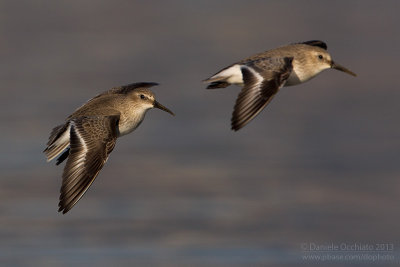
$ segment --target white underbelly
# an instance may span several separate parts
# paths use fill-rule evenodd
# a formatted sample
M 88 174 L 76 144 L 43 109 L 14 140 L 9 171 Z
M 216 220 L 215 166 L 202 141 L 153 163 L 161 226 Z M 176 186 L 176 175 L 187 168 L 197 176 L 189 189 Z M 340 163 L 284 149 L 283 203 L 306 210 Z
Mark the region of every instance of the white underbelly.
M 122 124 L 119 124 L 118 131 L 119 132 L 119 136 L 122 136 L 131 133 L 133 131 L 140 125 L 141 121 L 137 122 L 127 122 L 121 125 Z
M 141 113 L 143 114 L 134 114 L 136 115 L 135 117 L 132 113 L 129 118 L 130 119 L 126 119 L 122 118 L 121 119 L 118 125 L 118 132 L 119 136 L 122 136 L 130 133 L 133 131 L 140 125 L 144 118 L 145 112 Z
M 284 86 L 290 86 L 299 84 L 303 82 L 295 72 L 296 71 L 292 71 Z
M 285 85 L 286 86 L 296 85 L 302 83 L 303 83 L 313 78 L 319 73 L 322 71 L 320 70 L 313 70 L 313 72 L 303 70 L 305 69 L 303 68 L 293 68 L 293 69 Z

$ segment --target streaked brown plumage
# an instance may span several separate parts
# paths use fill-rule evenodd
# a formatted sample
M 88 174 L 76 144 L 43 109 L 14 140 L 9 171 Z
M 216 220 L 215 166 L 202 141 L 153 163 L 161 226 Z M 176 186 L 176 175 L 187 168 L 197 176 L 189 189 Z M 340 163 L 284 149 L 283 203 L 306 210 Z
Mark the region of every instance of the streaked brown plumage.
M 101 169 L 107 160 L 115 145 L 117 138 L 131 132 L 137 128 L 143 120 L 146 112 L 150 109 L 155 107 L 174 115 L 170 110 L 160 104 L 155 100 L 154 95 L 148 88 L 157 85 L 156 83 L 136 83 L 128 85 L 113 88 L 91 99 L 68 117 L 65 123 L 54 128 L 50 135 L 45 152 L 48 162 L 58 156 L 57 165 L 68 159 L 62 175 L 63 179 L 60 193 L 59 211 L 66 213 L 75 205 L 84 194 L 93 182 Z

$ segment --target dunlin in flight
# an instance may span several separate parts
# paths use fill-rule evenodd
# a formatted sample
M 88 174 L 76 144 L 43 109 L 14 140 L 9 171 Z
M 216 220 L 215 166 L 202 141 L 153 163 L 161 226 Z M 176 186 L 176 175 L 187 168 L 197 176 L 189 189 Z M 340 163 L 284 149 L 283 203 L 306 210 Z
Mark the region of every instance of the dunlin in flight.
M 223 69 L 204 81 L 209 84 L 207 89 L 223 88 L 233 84 L 237 84 L 243 86 L 237 98 L 232 116 L 231 123 L 232 129 L 236 131 L 242 128 L 261 112 L 277 93 L 281 87 L 286 86 L 296 85 L 307 81 L 314 77 L 324 70 L 329 69 L 334 69 L 342 71 L 351 75 L 356 76 L 356 74 L 333 61 L 331 56 L 327 51 L 327 44 L 321 41 L 314 40 L 301 43 L 297 43 L 284 46 L 251 56 L 227 67 Z
M 115 145 L 118 137 L 125 135 L 135 130 L 143 120 L 147 111 L 153 108 L 157 108 L 174 115 L 171 111 L 155 100 L 155 95 L 148 89 L 158 83 L 135 83 L 127 85 L 113 88 L 91 99 L 68 117 L 64 123 L 54 128 L 50 135 L 47 147 L 44 152 L 49 162 L 58 156 L 57 165 L 67 159 L 62 178 L 62 186 L 60 192 L 59 211 L 65 214 L 76 204 L 85 193 L 93 182 L 107 160 Z

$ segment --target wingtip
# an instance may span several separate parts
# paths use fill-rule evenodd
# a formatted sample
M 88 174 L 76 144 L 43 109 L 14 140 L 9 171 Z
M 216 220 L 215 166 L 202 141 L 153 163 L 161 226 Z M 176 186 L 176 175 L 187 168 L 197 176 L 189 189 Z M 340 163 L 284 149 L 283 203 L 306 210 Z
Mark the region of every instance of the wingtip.
M 139 88 L 149 88 L 154 86 L 158 86 L 160 84 L 156 82 L 136 82 L 138 83 L 134 83 L 123 85 L 124 86 L 115 87 L 118 91 L 125 92 L 129 92 L 132 90 Z
M 327 45 L 324 41 L 318 40 L 312 40 L 303 42 L 299 43 L 301 44 L 305 44 L 307 45 L 319 47 L 325 50 L 329 49 L 328 48 Z
M 233 118 L 235 118 L 234 114 L 233 117 L 231 119 L 231 130 L 235 132 L 236 132 L 243 128 L 246 124 L 247 123 L 241 123 L 237 120 Z
M 151 85 L 149 86 L 157 86 L 161 84 L 157 82 L 148 82 L 146 83 Z
M 234 125 L 232 125 L 231 128 L 232 131 L 236 132 L 241 129 L 241 127 Z
M 159 83 L 155 82 L 141 82 L 133 84 L 137 86 L 135 87 L 145 87 L 147 88 L 160 85 Z
M 62 213 L 63 215 L 67 213 L 72 207 L 68 207 L 64 205 L 63 205 L 60 201 L 59 206 L 58 212 Z
M 64 209 L 64 207 L 59 206 L 58 212 L 64 214 L 68 211 L 66 211 Z

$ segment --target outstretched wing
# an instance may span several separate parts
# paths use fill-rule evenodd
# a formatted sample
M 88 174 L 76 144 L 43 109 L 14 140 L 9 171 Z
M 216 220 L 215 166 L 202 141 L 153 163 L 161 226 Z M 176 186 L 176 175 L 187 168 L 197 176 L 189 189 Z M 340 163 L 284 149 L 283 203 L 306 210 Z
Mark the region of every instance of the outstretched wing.
M 284 57 L 282 58 L 264 58 L 252 61 L 245 62 L 241 67 L 244 85 L 237 98 L 232 116 L 231 123 L 232 129 L 236 131 L 242 128 L 261 112 L 266 105 L 271 101 L 274 96 L 287 80 L 293 68 L 292 63 L 293 57 Z
M 95 179 L 103 166 L 107 160 L 109 155 L 114 148 L 117 136 L 117 125 L 119 120 L 119 116 L 94 116 L 92 117 L 79 117 L 70 121 L 70 150 L 68 159 L 62 175 L 63 180 L 60 194 L 59 210 L 65 214 L 75 205 L 88 189 Z

